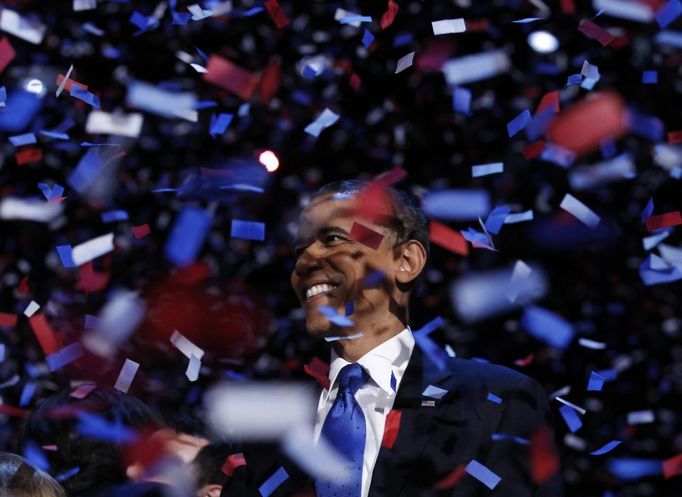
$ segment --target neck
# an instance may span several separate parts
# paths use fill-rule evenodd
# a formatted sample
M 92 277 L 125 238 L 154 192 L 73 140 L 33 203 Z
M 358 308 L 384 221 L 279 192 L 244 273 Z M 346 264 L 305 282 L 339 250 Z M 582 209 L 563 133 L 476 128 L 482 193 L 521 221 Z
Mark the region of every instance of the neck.
M 344 340 L 338 340 L 332 343 L 332 347 L 337 354 L 348 362 L 354 363 L 363 356 L 374 348 L 397 335 L 406 328 L 407 320 L 401 320 L 394 316 L 392 316 L 379 326 L 363 326 L 360 322 L 353 331 L 346 333 L 350 335 L 361 331 L 364 333 L 362 337 L 356 339 Z

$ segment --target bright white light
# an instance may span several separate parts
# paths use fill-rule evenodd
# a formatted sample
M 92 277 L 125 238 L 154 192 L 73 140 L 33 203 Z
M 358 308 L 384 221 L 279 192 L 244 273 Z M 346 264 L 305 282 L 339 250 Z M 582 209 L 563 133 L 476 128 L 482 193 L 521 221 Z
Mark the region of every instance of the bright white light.
M 266 150 L 259 155 L 259 162 L 264 165 L 268 172 L 273 172 L 277 170 L 279 166 L 279 160 L 275 154 L 272 151 Z
M 534 31 L 528 37 L 528 43 L 533 50 L 539 53 L 550 53 L 556 51 L 559 46 L 559 41 L 554 35 L 546 31 Z
M 43 90 L 44 86 L 42 82 L 40 80 L 36 79 L 30 79 L 26 84 L 26 91 L 31 92 L 36 94 L 40 94 Z

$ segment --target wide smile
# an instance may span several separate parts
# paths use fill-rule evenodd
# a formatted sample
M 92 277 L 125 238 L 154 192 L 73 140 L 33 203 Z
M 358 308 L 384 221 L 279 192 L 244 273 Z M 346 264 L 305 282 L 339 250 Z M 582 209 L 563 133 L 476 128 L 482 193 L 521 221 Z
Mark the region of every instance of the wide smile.
M 304 291 L 305 303 L 314 302 L 321 299 L 326 296 L 339 286 L 331 283 L 322 283 L 320 284 L 316 284 L 309 287 Z

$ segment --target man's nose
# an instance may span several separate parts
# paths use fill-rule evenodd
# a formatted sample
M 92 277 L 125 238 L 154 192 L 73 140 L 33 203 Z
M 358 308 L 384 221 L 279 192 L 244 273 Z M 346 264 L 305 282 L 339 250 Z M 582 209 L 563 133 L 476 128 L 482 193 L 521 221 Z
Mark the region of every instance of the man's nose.
M 321 268 L 323 264 L 323 258 L 324 250 L 316 241 L 304 249 L 297 259 L 295 266 L 295 271 L 297 275 L 302 276 L 308 275 L 312 272 Z

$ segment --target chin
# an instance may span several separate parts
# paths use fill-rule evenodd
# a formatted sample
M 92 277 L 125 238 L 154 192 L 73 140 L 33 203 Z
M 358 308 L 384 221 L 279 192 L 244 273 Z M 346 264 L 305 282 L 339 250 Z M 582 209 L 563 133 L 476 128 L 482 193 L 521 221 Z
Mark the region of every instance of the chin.
M 317 337 L 324 337 L 330 334 L 331 330 L 331 323 L 327 319 L 322 316 L 319 316 L 323 319 L 317 319 L 316 317 L 307 319 L 306 322 L 306 328 L 307 332 L 310 336 Z

